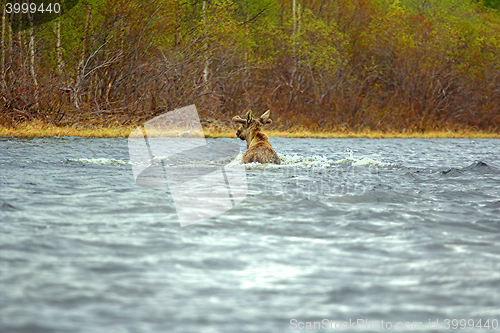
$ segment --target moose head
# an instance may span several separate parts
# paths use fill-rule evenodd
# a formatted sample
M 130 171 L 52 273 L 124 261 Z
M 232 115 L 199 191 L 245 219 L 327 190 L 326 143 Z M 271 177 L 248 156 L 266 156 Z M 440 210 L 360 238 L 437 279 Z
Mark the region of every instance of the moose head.
M 242 140 L 246 140 L 247 144 L 247 150 L 243 156 L 243 162 L 246 163 L 256 162 L 261 163 L 268 163 L 281 164 L 278 156 L 270 144 L 268 136 L 261 131 L 263 125 L 272 123 L 272 119 L 269 119 L 270 115 L 270 111 L 268 110 L 258 118 L 254 118 L 251 111 L 248 111 L 244 119 L 238 116 L 233 117 L 233 121 L 240 125 L 235 135 Z
M 260 132 L 261 128 L 263 125 L 272 123 L 272 120 L 268 117 L 270 117 L 270 110 L 267 111 L 258 118 L 254 118 L 250 110 L 246 113 L 245 120 L 238 116 L 234 116 L 232 120 L 240 125 L 235 135 L 242 140 L 247 140 L 247 148 L 251 140 L 251 133 L 255 133 Z

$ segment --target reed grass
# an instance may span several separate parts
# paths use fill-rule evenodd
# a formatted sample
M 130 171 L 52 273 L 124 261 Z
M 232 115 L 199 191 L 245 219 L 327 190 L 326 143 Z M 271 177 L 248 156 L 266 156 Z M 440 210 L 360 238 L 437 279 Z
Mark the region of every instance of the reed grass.
M 51 124 L 47 124 L 37 120 L 26 122 L 11 127 L 7 127 L 0 125 L 0 137 L 61 137 L 65 136 L 84 137 L 127 137 L 135 127 L 131 126 L 89 127 L 81 125 L 75 126 L 58 126 Z
M 303 138 L 500 138 L 500 133 L 496 132 L 487 132 L 474 129 L 452 130 L 437 130 L 418 132 L 407 132 L 368 130 L 353 131 L 347 130 L 338 130 L 328 131 L 324 130 L 314 131 L 306 129 L 293 129 L 288 131 L 272 130 L 266 130 L 265 133 L 272 137 Z M 12 127 L 0 126 L 0 137 L 60 137 L 64 136 L 83 137 L 105 137 L 109 138 L 118 137 L 128 137 L 129 135 L 136 126 L 120 126 L 92 127 L 80 125 L 76 126 L 58 126 L 51 124 L 47 124 L 37 120 L 18 124 Z M 205 136 L 209 138 L 235 138 L 235 130 L 228 129 L 224 130 L 204 129 Z

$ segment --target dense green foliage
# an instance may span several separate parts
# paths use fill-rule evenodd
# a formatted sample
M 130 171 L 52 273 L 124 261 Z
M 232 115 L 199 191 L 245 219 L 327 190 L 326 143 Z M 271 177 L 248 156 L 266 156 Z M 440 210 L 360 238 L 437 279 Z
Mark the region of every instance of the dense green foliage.
M 500 0 L 483 0 L 482 2 L 488 7 L 499 9 L 500 7 Z
M 34 46 L 30 44 L 30 30 L 18 34 L 5 27 L 1 46 L 4 52 L 0 92 L 1 122 L 5 124 L 35 118 L 54 123 L 121 124 L 138 123 L 167 110 L 195 103 L 203 117 L 227 119 L 248 109 L 259 111 L 271 109 L 277 126 L 283 129 L 300 126 L 312 129 L 377 129 L 402 131 L 475 128 L 500 132 L 500 17 L 497 0 L 295 0 L 276 0 L 219 0 L 203 1 L 87 0 L 80 3 L 60 19 L 60 39 L 57 19 L 33 29 Z M 35 50 L 31 65 L 31 46 Z

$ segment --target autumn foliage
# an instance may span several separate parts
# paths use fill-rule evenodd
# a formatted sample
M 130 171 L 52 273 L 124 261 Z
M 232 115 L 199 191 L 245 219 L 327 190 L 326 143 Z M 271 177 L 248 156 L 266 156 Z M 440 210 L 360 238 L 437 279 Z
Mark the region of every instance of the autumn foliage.
M 424 131 L 474 129 L 492 132 L 500 132 L 500 12 L 476 1 L 420 0 L 262 0 L 240 1 L 220 0 L 189 2 L 174 0 L 163 2 L 136 0 L 84 0 L 58 20 L 18 33 L 9 28 L 7 15 L 3 16 L 0 91 L 0 124 L 9 126 L 28 120 L 37 120 L 56 125 L 80 124 L 91 125 L 135 125 L 168 110 L 195 103 L 204 120 L 226 119 L 250 109 L 260 112 L 270 109 L 279 129 L 338 130 Z

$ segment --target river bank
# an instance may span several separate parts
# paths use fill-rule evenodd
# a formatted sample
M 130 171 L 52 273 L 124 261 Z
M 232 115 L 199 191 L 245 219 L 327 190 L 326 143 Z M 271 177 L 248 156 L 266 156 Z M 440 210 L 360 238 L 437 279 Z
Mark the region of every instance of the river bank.
M 406 131 L 402 132 L 392 131 L 368 130 L 353 131 L 351 130 L 323 130 L 293 129 L 286 131 L 269 129 L 264 132 L 272 137 L 305 138 L 500 138 L 500 133 L 482 131 L 473 129 L 455 130 L 433 130 L 420 132 L 414 131 Z M 127 137 L 136 126 L 97 126 L 97 127 L 78 125 L 79 126 L 58 126 L 37 121 L 25 122 L 12 127 L 0 126 L 0 136 L 5 137 L 9 136 L 14 137 L 60 137 L 65 136 L 88 137 Z M 232 128 L 228 126 L 222 127 L 202 126 L 206 137 L 215 138 L 224 137 L 235 138 L 236 125 Z

